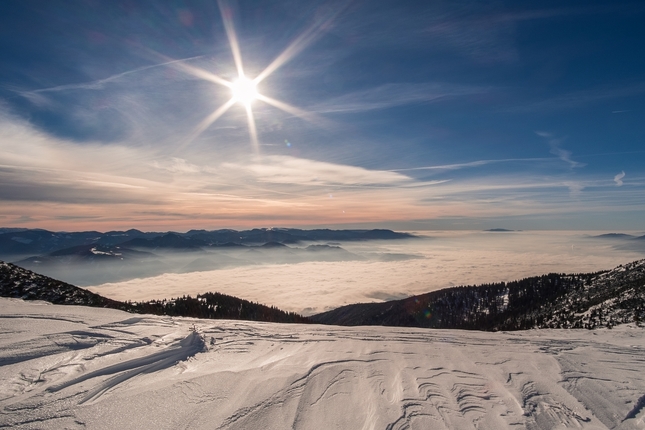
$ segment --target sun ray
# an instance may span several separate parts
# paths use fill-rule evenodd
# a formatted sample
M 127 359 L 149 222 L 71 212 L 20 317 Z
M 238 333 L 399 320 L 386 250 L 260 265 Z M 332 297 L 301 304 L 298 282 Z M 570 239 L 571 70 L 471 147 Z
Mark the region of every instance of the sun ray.
M 249 132 L 254 149 L 255 153 L 259 155 L 259 145 L 256 126 L 252 109 L 250 103 L 244 106 L 246 108 Z
M 218 0 L 218 4 L 237 71 L 238 78 L 231 82 L 203 69 L 181 62 L 176 63 L 174 67 L 199 78 L 228 87 L 232 90 L 232 97 L 223 105 L 199 123 L 190 136 L 174 151 L 176 152 L 184 148 L 192 142 L 236 103 L 240 103 L 245 107 L 250 137 L 255 153 L 259 155 L 259 139 L 251 104 L 257 99 L 297 117 L 320 126 L 329 126 L 329 121 L 313 113 L 308 112 L 283 102 L 261 94 L 257 90 L 256 86 L 279 68 L 289 61 L 299 53 L 325 30 L 342 10 L 341 8 L 321 19 L 302 33 L 274 60 L 254 79 L 250 79 L 245 76 L 240 48 L 233 21 L 233 11 L 226 0 Z
M 221 106 L 202 121 L 195 129 L 191 134 L 180 146 L 175 149 L 175 153 L 179 151 L 187 146 L 210 126 L 214 122 L 233 106 L 236 101 L 234 98 L 230 98 L 225 104 Z
M 225 29 L 233 55 L 237 71 L 240 78 L 244 77 L 241 53 L 237 37 L 235 32 L 232 15 L 232 11 L 231 9 L 224 0 L 218 0 L 218 3 L 222 17 Z
M 232 83 L 212 73 L 197 67 L 193 66 L 183 63 L 178 63 L 171 66 L 199 78 L 231 88 Z
M 256 77 L 253 81 L 257 84 L 265 79 L 277 69 L 289 61 L 309 45 L 314 40 L 328 27 L 338 14 L 340 12 L 336 12 L 330 17 L 325 20 L 321 20 L 311 26 L 295 39 L 279 56 Z
M 200 56 L 176 60 L 169 57 L 147 47 L 146 51 L 150 54 L 166 62 L 166 66 L 174 68 L 204 80 L 222 85 L 227 87 L 231 87 L 232 83 L 224 79 L 213 73 L 197 67 L 188 64 L 185 62 L 202 57 L 204 56 Z
M 305 120 L 319 126 L 329 126 L 329 121 L 313 113 L 306 111 L 283 102 L 258 93 L 256 96 L 257 99 L 293 115 L 297 117 Z

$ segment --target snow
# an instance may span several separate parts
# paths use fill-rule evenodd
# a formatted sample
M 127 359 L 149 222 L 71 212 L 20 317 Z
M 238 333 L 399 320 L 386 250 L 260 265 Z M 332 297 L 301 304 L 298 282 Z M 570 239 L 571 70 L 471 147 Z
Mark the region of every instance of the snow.
M 121 256 L 122 254 L 123 253 L 111 252 L 106 252 L 98 250 L 96 250 L 98 249 L 94 247 L 90 249 L 90 252 L 96 255 L 104 255 L 117 256 Z
M 219 320 L 201 320 L 128 314 L 121 311 L 0 299 L 0 425 L 17 428 L 230 429 L 402 429 L 406 428 L 461 429 L 645 428 L 645 329 L 627 325 L 597 330 L 549 330 L 497 333 L 377 327 L 337 327 L 314 325 L 291 325 Z
M 12 237 L 11 240 L 24 244 L 29 244 L 34 241 L 31 239 L 24 238 L 18 237 Z

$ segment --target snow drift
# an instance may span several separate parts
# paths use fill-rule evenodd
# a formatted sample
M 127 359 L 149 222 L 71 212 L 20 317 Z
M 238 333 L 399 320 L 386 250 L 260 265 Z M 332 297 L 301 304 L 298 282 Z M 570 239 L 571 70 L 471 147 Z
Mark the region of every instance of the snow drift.
M 536 330 L 508 333 L 496 333 L 375 327 L 337 327 L 144 316 L 135 316 L 116 310 L 57 305 L 0 298 L 0 426 L 18 428 L 106 428 L 329 429 L 402 429 L 406 428 L 461 429 L 645 428 L 645 334 L 642 328 L 623 324 L 611 330 Z

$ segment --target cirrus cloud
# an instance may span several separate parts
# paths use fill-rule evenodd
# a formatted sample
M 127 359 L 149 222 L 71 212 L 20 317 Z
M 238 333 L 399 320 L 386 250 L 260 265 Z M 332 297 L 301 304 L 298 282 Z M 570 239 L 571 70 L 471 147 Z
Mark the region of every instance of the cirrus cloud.
M 614 181 L 618 187 L 622 186 L 623 185 L 623 181 L 621 180 L 625 177 L 625 173 L 624 171 L 620 171 L 622 172 L 616 175 L 615 174 Z

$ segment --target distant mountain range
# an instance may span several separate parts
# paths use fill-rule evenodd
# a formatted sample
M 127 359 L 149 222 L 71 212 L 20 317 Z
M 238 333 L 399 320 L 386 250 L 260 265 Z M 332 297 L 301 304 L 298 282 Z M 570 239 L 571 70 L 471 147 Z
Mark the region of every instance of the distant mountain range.
M 41 300 L 56 304 L 111 308 L 135 313 L 217 319 L 231 319 L 291 323 L 309 323 L 309 319 L 294 313 L 282 311 L 274 307 L 267 306 L 219 293 L 209 293 L 201 294 L 196 297 L 185 296 L 168 300 L 159 300 L 131 303 L 112 300 L 78 287 L 33 272 L 11 264 L 0 261 L 0 297 L 20 298 L 26 300 Z
M 493 229 L 488 229 L 483 231 L 490 232 L 519 232 L 522 230 L 516 230 L 501 228 L 491 228 Z
M 289 228 L 262 228 L 239 231 L 227 229 L 210 231 L 204 230 L 191 230 L 185 233 L 167 232 L 144 232 L 134 229 L 123 231 L 111 231 L 103 233 L 95 231 L 75 232 L 55 232 L 38 229 L 22 229 L 0 228 L 0 259 L 8 260 L 17 256 L 22 258 L 47 254 L 64 249 L 84 245 L 122 246 L 128 248 L 139 247 L 155 249 L 161 248 L 174 249 L 189 249 L 225 246 L 230 244 L 251 245 L 260 245 L 270 242 L 286 244 L 296 244 L 302 242 L 337 241 L 388 240 L 414 238 L 414 235 L 381 229 L 369 230 L 337 230 L 321 229 L 305 230 Z
M 637 237 L 629 234 L 617 233 L 606 233 L 608 234 L 604 234 L 593 236 L 591 237 L 593 238 L 606 239 L 633 239 Z
M 310 245 L 306 247 L 292 247 L 276 242 L 269 242 L 262 245 L 247 245 L 228 243 L 213 247 L 201 243 L 199 239 L 184 238 L 171 233 L 152 239 L 136 238 L 115 246 L 94 244 L 76 246 L 59 250 L 43 255 L 31 257 L 13 262 L 18 266 L 80 285 L 91 285 L 99 283 L 113 282 L 140 277 L 148 277 L 166 273 L 183 273 L 214 270 L 230 267 L 258 264 L 289 264 L 310 261 L 353 261 L 364 259 L 340 247 L 324 244 Z M 380 258 L 396 258 L 396 255 L 386 254 Z
M 310 317 L 314 321 L 327 324 L 356 326 L 361 325 L 374 325 L 491 330 L 512 330 L 538 328 L 593 328 L 601 326 L 611 327 L 617 324 L 630 322 L 645 323 L 645 260 L 640 260 L 603 272 L 571 275 L 553 274 L 528 278 L 513 282 L 450 288 L 394 301 L 348 305 Z
M 175 273 L 214 270 L 229 267 L 263 263 L 284 264 L 311 261 L 343 261 L 360 260 L 364 258 L 331 243 L 354 241 L 408 239 L 416 237 L 407 233 L 394 232 L 390 230 L 343 230 L 257 229 L 241 231 L 231 230 L 192 230 L 186 233 L 164 232 L 145 233 L 138 230 L 99 232 L 54 232 L 36 229 L 0 229 L 0 259 L 12 262 L 22 267 L 79 285 L 95 285 L 108 282 L 116 282 L 139 277 L 148 277 L 170 272 Z M 382 254 L 372 258 L 381 260 L 415 258 L 415 256 Z

